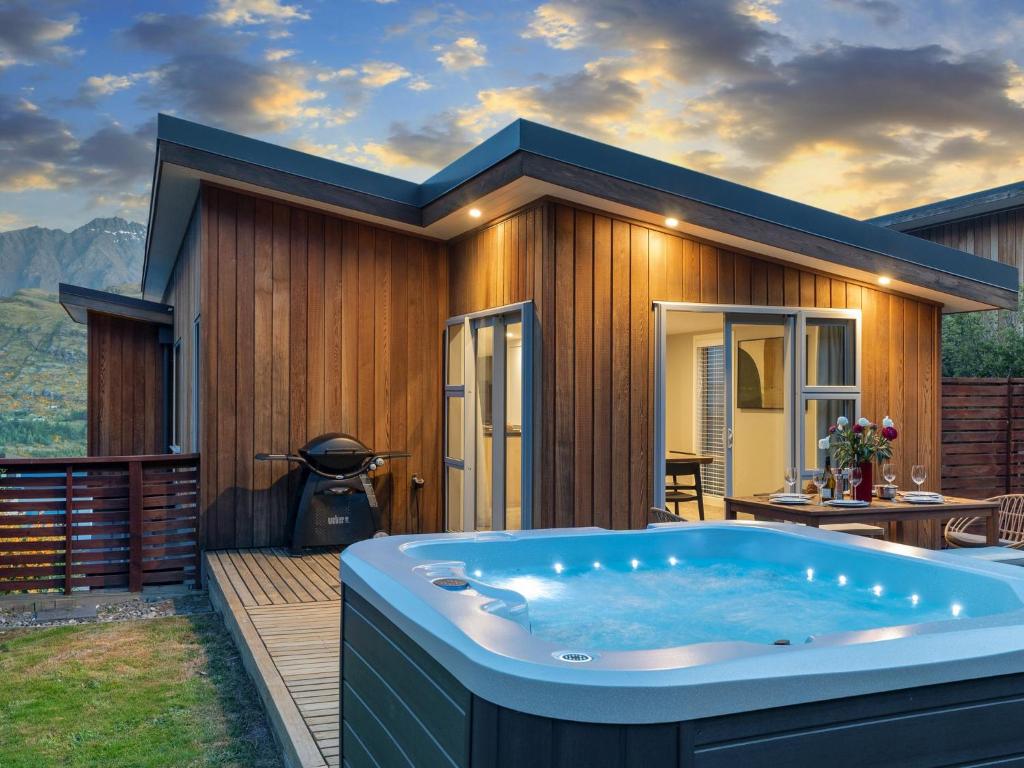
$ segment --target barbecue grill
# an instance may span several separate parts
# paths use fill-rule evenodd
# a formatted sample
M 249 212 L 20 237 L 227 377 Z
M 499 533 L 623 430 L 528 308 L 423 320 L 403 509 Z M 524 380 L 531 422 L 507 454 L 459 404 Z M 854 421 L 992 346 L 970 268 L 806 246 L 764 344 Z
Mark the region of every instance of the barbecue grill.
M 286 461 L 300 465 L 299 483 L 291 515 L 292 525 L 291 554 L 298 554 L 308 547 L 343 547 L 374 535 L 380 528 L 379 510 L 370 473 L 382 467 L 387 459 L 409 456 L 404 452 L 375 452 L 352 436 L 342 433 L 326 433 L 315 438 L 299 449 L 298 454 L 256 454 L 255 459 L 263 461 Z

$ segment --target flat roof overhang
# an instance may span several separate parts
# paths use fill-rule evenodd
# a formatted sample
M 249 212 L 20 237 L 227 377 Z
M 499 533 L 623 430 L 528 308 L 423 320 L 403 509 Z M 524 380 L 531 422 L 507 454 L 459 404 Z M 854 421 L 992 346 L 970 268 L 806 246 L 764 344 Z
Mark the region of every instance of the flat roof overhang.
M 303 205 L 440 240 L 451 240 L 481 225 L 467 213 L 476 206 L 490 221 L 543 197 L 562 199 L 664 228 L 666 216 L 679 219 L 675 230 L 741 250 L 871 285 L 882 275 L 891 279 L 888 289 L 943 304 L 946 312 L 1017 307 L 1017 273 L 1011 267 L 881 227 L 875 226 L 533 123 L 518 120 L 421 185 L 417 185 L 221 131 L 161 116 L 143 288 L 147 297 L 162 295 L 203 181 Z
M 1024 207 L 1024 182 L 1017 182 L 912 208 L 865 220 L 869 223 L 903 232 L 944 224 L 1017 208 Z
M 59 288 L 59 301 L 71 318 L 78 323 L 87 324 L 88 313 L 93 312 L 166 326 L 173 325 L 173 307 L 168 305 L 113 293 L 60 283 Z

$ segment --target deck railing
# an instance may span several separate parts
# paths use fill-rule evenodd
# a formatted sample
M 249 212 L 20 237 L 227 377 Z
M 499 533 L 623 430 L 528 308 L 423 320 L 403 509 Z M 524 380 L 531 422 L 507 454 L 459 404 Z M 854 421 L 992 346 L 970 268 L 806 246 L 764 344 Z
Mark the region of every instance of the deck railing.
M 98 588 L 124 588 L 140 592 L 144 586 L 199 582 L 199 454 L 116 457 L 91 457 L 31 459 L 0 459 L 0 592 L 36 590 L 70 592 Z

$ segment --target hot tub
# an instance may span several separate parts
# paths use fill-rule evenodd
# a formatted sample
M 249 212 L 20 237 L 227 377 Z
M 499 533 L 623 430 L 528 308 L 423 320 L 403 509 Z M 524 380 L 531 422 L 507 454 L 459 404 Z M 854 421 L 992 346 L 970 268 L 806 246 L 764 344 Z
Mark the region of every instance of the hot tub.
M 354 544 L 343 553 L 343 750 L 349 764 L 501 766 L 700 765 L 941 765 L 1024 755 L 1024 570 L 792 525 L 742 522 L 655 526 L 643 531 L 613 532 L 595 529 L 391 537 Z

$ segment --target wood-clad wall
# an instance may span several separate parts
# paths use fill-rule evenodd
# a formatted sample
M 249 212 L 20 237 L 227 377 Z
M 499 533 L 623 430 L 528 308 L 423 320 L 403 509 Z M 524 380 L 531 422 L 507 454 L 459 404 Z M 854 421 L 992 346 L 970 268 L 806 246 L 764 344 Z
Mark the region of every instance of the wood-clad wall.
M 535 303 L 542 349 L 540 434 L 535 461 L 535 514 L 540 526 L 598 525 L 619 528 L 644 526 L 650 501 L 653 392 L 653 300 L 751 305 L 860 308 L 863 314 L 862 400 L 864 413 L 878 419 L 890 414 L 902 430 L 895 457 L 905 482 L 914 463 L 926 463 L 931 478 L 939 478 L 939 307 L 868 287 L 755 258 L 707 243 L 561 204 L 547 203 L 484 228 L 451 246 L 449 273 L 449 313 L 453 315 L 531 298 Z
M 163 453 L 167 451 L 163 431 L 163 365 L 158 325 L 89 311 L 88 316 L 87 448 L 89 456 L 122 456 Z
M 175 377 L 181 388 L 178 398 L 178 409 L 174 416 L 176 427 L 174 434 L 183 453 L 199 452 L 199 443 L 197 434 L 198 420 L 194 418 L 198 392 L 194 386 L 197 365 L 195 324 L 200 318 L 200 278 L 201 272 L 200 221 L 201 215 L 197 205 L 193 213 L 179 252 L 176 263 L 162 301 L 174 307 L 173 339 L 179 350 L 177 357 L 181 370 L 175 372 Z
M 408 449 L 412 458 L 389 463 L 377 481 L 385 522 L 393 533 L 440 530 L 440 464 L 441 330 L 447 314 L 444 247 L 435 242 L 207 185 L 201 194 L 202 261 L 201 300 L 201 432 L 203 508 L 206 512 L 206 543 L 212 548 L 276 545 L 286 542 L 289 492 L 296 477 L 281 463 L 254 462 L 255 452 L 292 453 L 317 434 L 332 431 L 349 432 L 374 448 Z M 425 478 L 425 489 L 412 490 L 411 474 Z
M 992 213 L 934 226 L 911 230 L 907 233 L 953 248 L 1017 267 L 1019 274 L 1024 267 L 1024 207 L 1012 210 Z

